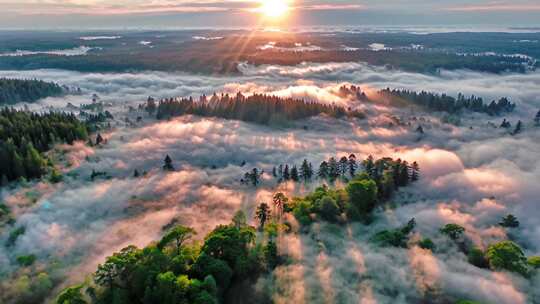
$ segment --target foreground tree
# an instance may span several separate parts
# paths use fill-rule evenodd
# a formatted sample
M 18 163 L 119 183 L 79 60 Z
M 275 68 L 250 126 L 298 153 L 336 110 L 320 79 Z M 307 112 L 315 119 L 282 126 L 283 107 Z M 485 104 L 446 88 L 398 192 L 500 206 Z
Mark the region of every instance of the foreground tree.
M 192 236 L 196 234 L 196 233 L 192 228 L 183 226 L 176 226 L 165 234 L 165 235 L 156 246 L 161 250 L 174 241 L 176 249 L 177 254 L 180 254 L 180 250 L 185 241 L 189 240 Z

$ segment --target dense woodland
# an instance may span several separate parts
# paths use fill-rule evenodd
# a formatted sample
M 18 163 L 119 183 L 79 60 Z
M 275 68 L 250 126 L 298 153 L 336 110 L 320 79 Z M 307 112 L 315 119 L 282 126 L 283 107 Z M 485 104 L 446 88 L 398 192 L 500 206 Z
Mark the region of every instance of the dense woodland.
M 58 96 L 63 95 L 66 89 L 55 83 L 47 82 L 40 80 L 26 80 L 14 79 L 0 78 L 0 104 L 14 104 L 20 102 L 34 102 L 45 97 Z
M 364 117 L 364 113 L 333 105 L 329 105 L 297 99 L 280 97 L 260 94 L 255 94 L 247 97 L 239 93 L 232 97 L 227 94 L 223 94 L 219 96 L 215 94 L 209 98 L 204 95 L 200 97 L 198 101 L 194 101 L 192 98 L 172 99 L 161 100 L 158 104 L 150 97 L 144 108 L 151 114 L 156 113 L 158 119 L 164 119 L 172 117 L 190 114 L 208 117 L 216 117 L 228 119 L 232 119 L 268 125 L 275 124 L 281 124 L 290 121 L 312 117 L 321 114 L 325 114 L 335 118 L 338 118 L 350 116 L 360 118 Z
M 274 234 L 270 231 L 261 235 L 257 233 L 256 228 L 248 225 L 245 214 L 240 211 L 234 217 L 231 224 L 218 226 L 204 238 L 202 243 L 191 240 L 197 232 L 188 227 L 176 226 L 166 231 L 162 239 L 142 249 L 133 246 L 129 246 L 107 258 L 105 262 L 99 265 L 93 276 L 93 282 L 67 288 L 56 298 L 56 303 L 62 304 L 75 303 L 124 303 L 199 304 L 226 303 L 228 299 L 247 296 L 243 287 L 241 296 L 234 293 L 235 287 L 254 284 L 259 276 L 272 270 L 279 262 Z
M 464 111 L 468 111 L 484 113 L 493 116 L 511 112 L 515 109 L 516 104 L 511 102 L 504 96 L 497 101 L 494 100 L 489 103 L 485 103 L 483 99 L 475 96 L 465 97 L 463 94 L 459 93 L 457 98 L 443 94 L 432 93 L 423 91 L 419 92 L 387 88 L 382 90 L 378 91 L 378 95 L 386 102 L 394 106 L 403 106 L 411 103 L 429 110 L 446 112 L 451 113 L 458 113 Z M 344 86 L 339 89 L 342 95 L 354 96 L 361 101 L 369 101 L 369 99 L 359 86 L 353 86 L 348 87 Z
M 291 214 L 303 225 L 309 225 L 317 220 L 338 224 L 359 220 L 369 225 L 369 219 L 377 206 L 384 200 L 379 197 L 379 182 L 389 175 L 399 181 L 401 174 L 395 172 L 405 167 L 401 161 L 384 158 L 375 161 L 371 157 L 362 162 L 363 172 L 358 174 L 351 172 L 351 178 L 342 189 L 332 189 L 324 185 L 304 197 L 289 198 L 282 193 L 275 193 L 270 204 L 263 202 L 256 208 L 255 218 L 258 222 L 258 229 L 247 224 L 246 216 L 242 211 L 236 212 L 231 224 L 218 226 L 199 243 L 190 241 L 196 232 L 189 227 L 179 226 L 166 230 L 162 239 L 142 249 L 130 245 L 109 257 L 98 268 L 91 281 L 64 289 L 55 300 L 59 304 L 78 303 L 164 303 L 168 304 L 201 303 L 232 303 L 249 296 L 256 304 L 265 296 L 253 294 L 253 285 L 259 276 L 270 273 L 276 266 L 287 262 L 286 257 L 279 254 L 275 239 L 279 234 L 294 233 L 290 228 L 286 214 Z M 532 256 L 527 258 L 518 244 L 509 240 L 492 243 L 485 250 L 474 246 L 465 233 L 465 228 L 454 223 L 448 223 L 440 228 L 439 233 L 445 237 L 467 256 L 469 263 L 479 268 L 513 272 L 529 279 L 540 267 L 540 257 Z M 414 217 L 406 225 L 393 229 L 375 232 L 369 240 L 374 246 L 404 248 L 418 246 L 435 254 L 439 252 L 438 246 L 429 237 L 412 240 L 411 236 L 417 225 Z M 505 229 L 514 229 L 519 226 L 519 221 L 512 215 L 508 215 L 498 224 Z M 407 181 L 413 181 L 419 176 L 409 167 Z M 469 301 L 454 299 L 452 303 L 475 303 Z M 399 183 L 387 183 L 396 189 Z M 241 295 L 234 291 L 241 290 Z
M 47 161 L 42 153 L 50 149 L 53 144 L 58 143 L 71 143 L 76 140 L 85 140 L 88 135 L 86 125 L 80 121 L 72 114 L 51 112 L 49 113 L 40 114 L 5 108 L 0 111 L 0 177 L 4 185 L 7 181 L 12 181 L 22 178 L 28 179 L 41 177 L 46 171 L 47 165 Z

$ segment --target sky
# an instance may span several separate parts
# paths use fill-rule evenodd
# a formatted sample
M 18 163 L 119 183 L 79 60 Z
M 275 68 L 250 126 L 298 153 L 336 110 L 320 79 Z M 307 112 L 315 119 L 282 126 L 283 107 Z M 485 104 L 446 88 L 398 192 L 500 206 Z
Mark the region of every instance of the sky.
M 288 1 L 291 8 L 286 18 L 264 18 L 257 9 L 263 0 L 228 0 L 224 1 L 208 0 L 29 0 L 0 0 L 0 28 L 17 28 L 34 29 L 57 28 L 110 28 L 221 27 L 247 27 L 265 24 L 284 26 L 375 25 L 395 26 L 408 25 L 442 26 L 447 25 L 479 25 L 540 26 L 540 3 L 536 0 L 392 0 L 385 1 L 373 0 L 280 0 Z

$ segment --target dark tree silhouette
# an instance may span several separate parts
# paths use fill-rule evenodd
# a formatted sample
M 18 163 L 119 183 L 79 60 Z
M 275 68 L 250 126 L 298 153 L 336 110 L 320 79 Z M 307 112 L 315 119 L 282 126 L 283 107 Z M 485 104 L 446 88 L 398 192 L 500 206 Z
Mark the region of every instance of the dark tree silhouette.
M 175 169 L 172 163 L 172 160 L 169 155 L 166 155 L 164 162 L 163 169 L 167 171 L 174 171 Z

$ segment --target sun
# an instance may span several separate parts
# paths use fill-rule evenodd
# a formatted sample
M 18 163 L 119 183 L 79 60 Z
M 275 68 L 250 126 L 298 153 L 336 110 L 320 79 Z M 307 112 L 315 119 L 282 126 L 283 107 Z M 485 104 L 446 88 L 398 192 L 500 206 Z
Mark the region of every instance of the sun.
M 283 0 L 261 0 L 261 5 L 259 9 L 259 11 L 267 17 L 272 18 L 278 18 L 284 16 L 290 9 L 288 2 L 289 1 Z

